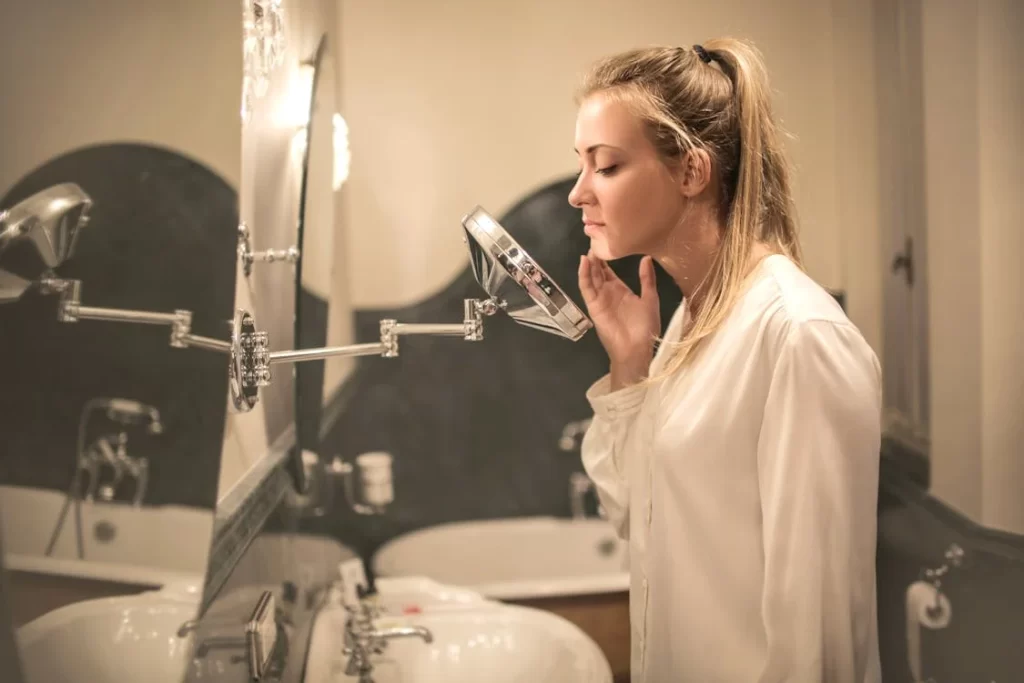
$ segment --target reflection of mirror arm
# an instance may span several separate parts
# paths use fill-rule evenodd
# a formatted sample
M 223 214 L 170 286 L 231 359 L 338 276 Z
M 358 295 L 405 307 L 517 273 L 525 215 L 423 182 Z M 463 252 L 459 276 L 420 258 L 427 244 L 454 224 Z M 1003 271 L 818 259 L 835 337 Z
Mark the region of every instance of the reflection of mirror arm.
M 82 306 L 80 301 L 81 289 L 81 282 L 77 280 L 47 278 L 40 281 L 40 291 L 45 294 L 59 294 L 61 298 L 58 310 L 58 318 L 60 322 L 73 323 L 82 320 L 94 320 L 156 325 L 166 324 L 171 326 L 170 346 L 177 348 L 195 347 L 227 353 L 231 353 L 232 347 L 231 341 L 219 340 L 192 334 L 191 330 L 192 312 L 185 310 L 177 310 L 171 313 L 87 306 Z

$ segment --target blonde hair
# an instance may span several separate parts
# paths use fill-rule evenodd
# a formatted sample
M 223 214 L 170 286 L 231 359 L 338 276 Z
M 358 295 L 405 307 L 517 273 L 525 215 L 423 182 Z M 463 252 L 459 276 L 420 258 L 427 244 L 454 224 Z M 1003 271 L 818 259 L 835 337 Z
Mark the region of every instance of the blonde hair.
M 726 225 L 708 275 L 697 287 L 704 299 L 690 326 L 666 362 L 663 377 L 682 368 L 721 325 L 744 288 L 753 247 L 760 242 L 803 267 L 790 184 L 790 168 L 780 140 L 783 134 L 772 113 L 770 84 L 762 56 L 750 42 L 723 37 L 692 48 L 660 47 L 627 51 L 597 62 L 585 79 L 577 100 L 599 93 L 621 98 L 644 120 L 650 138 L 667 164 L 683 162 L 691 151 L 702 150 L 709 154 L 722 191 L 722 214 Z

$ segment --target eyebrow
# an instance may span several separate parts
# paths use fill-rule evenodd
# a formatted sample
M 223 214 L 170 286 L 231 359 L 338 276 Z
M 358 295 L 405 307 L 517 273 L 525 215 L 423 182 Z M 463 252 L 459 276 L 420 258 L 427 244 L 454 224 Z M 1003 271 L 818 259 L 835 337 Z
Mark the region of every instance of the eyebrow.
M 625 151 L 620 148 L 607 144 L 602 143 L 598 143 L 590 146 L 586 149 L 586 153 L 589 154 L 593 153 L 597 149 L 603 147 L 620 151 Z M 579 154 L 578 150 L 574 146 L 573 151 L 577 154 Z

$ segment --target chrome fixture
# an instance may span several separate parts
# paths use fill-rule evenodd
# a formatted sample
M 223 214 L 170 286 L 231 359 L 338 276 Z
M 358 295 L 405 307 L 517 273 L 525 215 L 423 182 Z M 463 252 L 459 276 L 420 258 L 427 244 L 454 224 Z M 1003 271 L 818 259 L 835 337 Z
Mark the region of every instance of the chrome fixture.
M 572 452 L 578 448 L 582 438 L 586 433 L 592 422 L 592 417 L 586 419 L 570 422 L 565 425 L 558 443 L 559 449 L 565 452 Z
M 462 337 L 465 341 L 483 340 L 483 318 L 502 310 L 520 324 L 577 341 L 593 326 L 587 317 L 489 213 L 479 206 L 462 219 L 472 272 L 490 298 L 464 300 L 464 317 L 461 323 L 410 324 L 391 319 L 381 320 L 379 342 L 309 349 L 271 351 L 267 333 L 257 329 L 252 313 L 239 309 L 232 320 L 230 341 L 196 335 L 191 333 L 192 313 L 184 309 L 169 313 L 83 306 L 81 302 L 81 281 L 56 277 L 50 269 L 33 281 L 0 268 L 0 302 L 15 300 L 34 285 L 43 293 L 60 295 L 57 318 L 69 324 L 84 319 L 170 325 L 170 345 L 175 348 L 195 347 L 229 354 L 229 386 L 234 409 L 245 413 L 255 407 L 260 389 L 271 382 L 271 366 L 275 364 L 319 360 L 333 357 L 378 355 L 389 359 L 399 356 L 399 337 L 418 334 Z M 48 268 L 56 267 L 72 256 L 78 232 L 85 224 L 91 201 L 77 185 L 69 184 L 52 187 L 29 198 L 0 215 L 0 256 L 16 242 L 28 240 L 37 248 Z M 245 267 L 258 260 L 298 259 L 298 249 L 254 254 L 248 244 L 248 227 L 241 226 L 239 253 Z
M 267 673 L 278 639 L 278 618 L 273 592 L 264 590 L 260 596 L 242 634 L 215 636 L 199 639 L 194 652 L 194 658 L 203 659 L 213 649 L 245 649 L 250 681 L 261 681 Z M 197 631 L 203 624 L 198 618 L 182 623 L 177 632 L 177 637 L 183 638 L 193 631 Z
M 462 337 L 466 341 L 483 340 L 483 318 L 502 310 L 520 324 L 577 342 L 593 325 L 583 312 L 490 214 L 478 206 L 462 219 L 473 275 L 490 298 L 464 300 L 464 317 L 461 323 L 429 324 L 409 324 L 390 319 L 381 320 L 379 342 L 286 351 L 270 351 L 267 333 L 258 331 L 251 313 L 240 309 L 236 314 L 232 337 L 231 388 L 235 407 L 241 411 L 251 410 L 257 403 L 259 389 L 271 383 L 271 365 L 331 358 L 378 355 L 388 359 L 399 356 L 399 337 L 418 334 Z
M 929 568 L 922 571 L 922 579 L 932 585 L 935 590 L 935 604 L 929 608 L 929 616 L 936 617 L 942 610 L 941 598 L 943 594 L 941 588 L 943 579 L 952 569 L 961 567 L 964 561 L 964 550 L 957 543 L 952 543 L 944 553 L 944 562 L 936 568 Z
M 593 491 L 596 498 L 596 488 L 593 482 L 585 473 L 579 472 L 575 472 L 570 475 L 569 482 L 569 492 L 571 512 L 573 519 L 584 519 L 587 517 L 585 507 L 585 497 L 589 492 Z M 606 520 L 607 516 L 602 505 L 598 501 L 598 515 L 600 519 Z
M 292 264 L 298 262 L 300 255 L 300 249 L 294 245 L 282 250 L 269 250 L 254 252 L 251 245 L 251 233 L 246 223 L 242 222 L 238 229 L 239 236 L 238 253 L 246 278 L 251 275 L 252 267 L 255 262 L 264 262 L 268 263 L 285 262 Z
M 70 507 L 74 505 L 75 513 L 77 553 L 78 559 L 84 559 L 84 545 L 80 506 L 81 502 L 93 502 L 97 497 L 104 502 L 112 501 L 125 476 L 134 479 L 132 504 L 137 507 L 142 505 L 148 487 L 149 463 L 147 458 L 129 455 L 126 429 L 130 427 L 144 427 L 147 434 L 158 435 L 164 431 L 159 412 L 156 408 L 132 400 L 120 398 L 95 398 L 86 402 L 80 414 L 76 453 L 76 469 L 45 554 L 52 555 Z M 116 432 L 99 437 L 86 448 L 87 429 L 93 413 L 102 412 L 107 419 L 116 424 Z M 111 477 L 101 486 L 102 473 L 110 469 Z M 88 487 L 84 489 L 84 476 L 88 476 Z
M 349 657 L 344 674 L 351 677 L 358 676 L 359 683 L 375 683 L 372 677 L 373 667 L 370 657 L 375 654 L 382 654 L 391 640 L 402 638 L 418 638 L 427 644 L 433 643 L 433 633 L 423 626 L 411 626 L 377 629 L 373 621 L 381 614 L 370 602 L 371 598 L 364 597 L 360 599 L 358 608 L 346 605 L 345 642 L 343 654 Z
M 282 4 L 283 0 L 243 0 L 243 14 L 242 18 L 243 34 L 243 83 L 240 113 L 243 123 L 250 120 L 256 99 L 263 98 L 268 89 L 271 71 L 283 63 L 286 45 L 286 33 Z
M 64 263 L 74 252 L 80 232 L 88 223 L 92 201 L 77 184 L 65 183 L 48 188 L 29 197 L 7 210 L 0 211 L 0 256 L 17 244 L 34 246 L 35 256 L 33 266 L 40 262 L 44 269 L 53 269 Z M 28 273 L 7 270 L 0 263 L 0 304 L 16 301 L 35 284 L 36 278 L 29 279 Z

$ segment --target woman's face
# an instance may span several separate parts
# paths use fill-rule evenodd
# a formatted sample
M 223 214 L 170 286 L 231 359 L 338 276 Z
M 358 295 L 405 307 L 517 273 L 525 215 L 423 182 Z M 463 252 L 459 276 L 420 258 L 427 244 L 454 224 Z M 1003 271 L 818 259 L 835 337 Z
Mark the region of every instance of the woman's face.
M 675 173 L 664 163 L 646 133 L 642 120 L 632 113 L 627 104 L 598 92 L 583 101 L 578 113 L 575 136 L 575 147 L 579 160 L 580 175 L 569 196 L 569 203 L 583 212 L 584 230 L 590 238 L 592 253 L 605 261 L 639 254 L 659 255 L 674 229 L 681 223 L 687 201 Z

